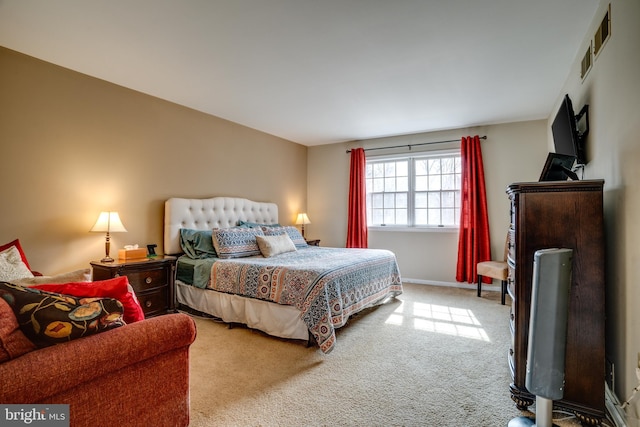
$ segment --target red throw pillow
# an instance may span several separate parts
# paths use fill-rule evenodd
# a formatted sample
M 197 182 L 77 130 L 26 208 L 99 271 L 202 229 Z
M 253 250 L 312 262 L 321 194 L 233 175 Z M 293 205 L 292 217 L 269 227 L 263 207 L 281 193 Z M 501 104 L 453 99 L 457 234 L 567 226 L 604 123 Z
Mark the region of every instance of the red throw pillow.
M 123 318 L 126 323 L 133 323 L 144 319 L 144 313 L 134 293 L 129 288 L 128 278 L 125 276 L 120 276 L 115 278 L 106 280 L 90 282 L 76 282 L 60 284 L 45 284 L 33 285 L 29 287 L 46 291 L 69 295 L 77 297 L 103 297 L 114 298 L 121 302 L 124 308 L 124 314 Z
M 3 250 L 7 249 L 12 246 L 16 246 L 20 254 L 22 260 L 29 270 L 31 270 L 25 254 L 22 248 L 21 247 L 19 239 L 15 239 L 15 240 L 6 244 L 2 245 L 0 245 L 0 252 L 5 251 Z

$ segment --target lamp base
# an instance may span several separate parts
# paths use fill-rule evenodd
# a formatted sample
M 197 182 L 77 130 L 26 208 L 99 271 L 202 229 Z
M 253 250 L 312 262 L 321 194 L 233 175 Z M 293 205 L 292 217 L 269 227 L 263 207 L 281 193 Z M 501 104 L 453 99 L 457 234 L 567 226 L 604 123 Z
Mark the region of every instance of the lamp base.
M 103 258 L 99 261 L 105 263 L 110 262 L 114 262 L 114 259 L 108 256 L 107 256 Z

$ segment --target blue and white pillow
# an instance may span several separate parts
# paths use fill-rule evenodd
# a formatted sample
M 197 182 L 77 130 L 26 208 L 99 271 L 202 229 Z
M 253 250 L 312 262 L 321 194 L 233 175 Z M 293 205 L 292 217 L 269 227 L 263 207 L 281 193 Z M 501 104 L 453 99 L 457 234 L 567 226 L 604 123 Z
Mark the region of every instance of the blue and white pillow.
M 230 228 L 214 228 L 212 231 L 212 239 L 214 247 L 219 258 L 225 259 L 245 257 L 253 256 L 261 254 L 256 240 L 256 236 L 265 236 L 261 228 L 232 227 Z
M 262 227 L 265 236 L 286 234 L 290 237 L 297 249 L 309 246 L 306 241 L 297 228 L 293 226 L 285 226 L 281 227 Z

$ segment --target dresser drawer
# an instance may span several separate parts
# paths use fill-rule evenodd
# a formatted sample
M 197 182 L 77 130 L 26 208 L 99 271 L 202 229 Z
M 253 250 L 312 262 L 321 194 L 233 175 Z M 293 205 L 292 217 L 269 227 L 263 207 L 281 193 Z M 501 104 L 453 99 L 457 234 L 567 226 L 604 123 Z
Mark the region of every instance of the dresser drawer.
M 512 301 L 516 300 L 515 277 L 515 269 L 510 259 L 508 261 L 508 275 L 507 280 L 508 284 L 507 286 L 507 290 Z
M 144 311 L 145 317 L 153 315 L 160 312 L 164 312 L 169 309 L 168 302 L 168 286 L 154 291 L 143 293 L 136 293 L 137 298 Z
M 517 219 L 516 212 L 515 200 L 511 200 L 509 216 L 510 224 L 510 228 L 513 229 L 515 228 L 516 220 Z
M 166 268 L 160 268 L 158 269 L 153 269 L 136 271 L 134 270 L 125 272 L 128 278 L 130 283 L 137 293 L 169 285 L 168 284 L 168 272 Z
M 512 380 L 515 378 L 516 369 L 515 371 L 516 364 L 515 359 L 515 351 L 514 351 L 516 344 L 515 340 L 516 332 L 516 326 L 514 310 L 513 304 L 510 309 L 509 318 L 509 326 L 511 339 L 508 354 L 508 363 Z
M 516 257 L 516 236 L 515 229 L 511 228 L 510 228 L 508 232 L 507 252 L 508 258 L 510 258 L 515 261 Z

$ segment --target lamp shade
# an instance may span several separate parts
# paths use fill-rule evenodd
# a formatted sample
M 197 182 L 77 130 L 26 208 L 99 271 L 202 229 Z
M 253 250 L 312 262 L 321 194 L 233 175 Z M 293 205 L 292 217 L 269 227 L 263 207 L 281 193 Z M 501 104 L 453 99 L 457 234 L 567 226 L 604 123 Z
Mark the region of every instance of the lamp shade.
M 127 232 L 119 217 L 118 212 L 110 211 L 104 211 L 100 213 L 100 214 L 98 219 L 95 224 L 90 231 L 93 232 Z
M 298 225 L 303 225 L 310 224 L 310 221 L 308 215 L 305 213 L 299 213 L 296 220 L 295 224 Z

